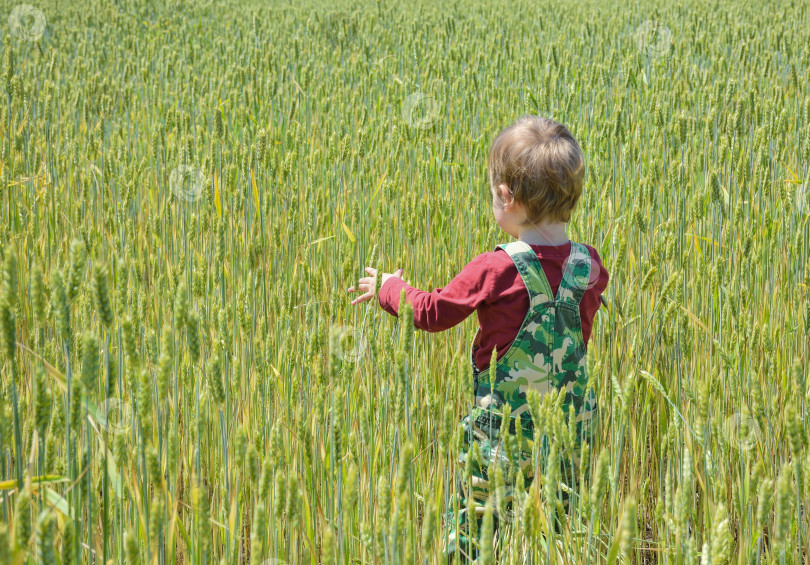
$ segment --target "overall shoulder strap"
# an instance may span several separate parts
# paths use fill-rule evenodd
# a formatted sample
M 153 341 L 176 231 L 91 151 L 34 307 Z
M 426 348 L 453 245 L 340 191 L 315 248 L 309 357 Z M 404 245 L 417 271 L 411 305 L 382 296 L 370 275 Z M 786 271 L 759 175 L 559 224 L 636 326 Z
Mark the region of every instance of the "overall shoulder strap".
M 529 293 L 530 301 L 530 312 L 533 307 L 539 304 L 553 299 L 553 294 L 540 262 L 535 253 L 527 243 L 518 240 L 504 244 L 500 244 L 495 248 L 502 248 L 508 253 L 518 270 Z
M 558 290 L 557 299 L 558 300 L 579 304 L 583 296 L 589 285 L 592 265 L 591 257 L 587 247 L 579 243 L 572 241 L 570 256 L 565 261 L 560 285 Z

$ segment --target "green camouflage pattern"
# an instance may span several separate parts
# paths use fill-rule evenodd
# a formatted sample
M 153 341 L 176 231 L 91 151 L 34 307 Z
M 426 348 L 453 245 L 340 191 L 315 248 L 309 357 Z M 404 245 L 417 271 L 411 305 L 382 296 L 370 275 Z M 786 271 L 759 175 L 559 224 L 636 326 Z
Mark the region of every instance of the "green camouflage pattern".
M 572 241 L 571 251 L 564 270 L 556 298 L 552 299 L 552 292 L 539 260 L 529 245 L 521 241 L 496 246 L 508 252 L 519 272 L 529 293 L 530 307 L 515 340 L 506 354 L 497 361 L 494 391 L 490 389 L 489 368 L 481 372 L 475 364 L 475 351 L 478 347 L 479 329 L 470 350 L 476 406 L 497 412 L 508 402 L 513 419 L 525 412 L 529 416 L 527 393 L 530 389 L 536 390 L 541 396 L 555 389 L 564 388 L 566 392 L 562 407 L 565 414 L 572 403 L 577 417 L 577 431 L 580 439 L 589 439 L 596 410 L 596 398 L 592 388 L 588 389 L 588 378 L 585 346 L 582 334 L 579 304 L 590 279 L 592 258 L 584 245 Z
M 501 524 L 510 524 L 514 527 L 519 527 L 524 507 L 515 504 L 515 487 L 510 470 L 519 468 L 524 476 L 524 488 L 528 490 L 535 478 L 535 465 L 532 460 L 534 442 L 524 435 L 512 431 L 516 445 L 512 447 L 505 445 L 513 439 L 504 437 L 505 430 L 491 418 L 492 412 L 473 406 L 471 413 L 463 418 L 460 424 L 464 430 L 464 441 L 467 447 L 460 455 L 458 462 L 461 469 L 465 469 L 473 451 L 469 447 L 474 442 L 479 445 L 480 459 L 471 459 L 469 480 L 464 480 L 464 475 L 460 470 L 456 475 L 456 494 L 451 497 L 443 519 L 446 531 L 443 551 L 445 556 L 461 563 L 475 560 L 480 551 L 480 535 L 486 503 L 491 492 L 495 494 L 495 499 L 503 500 L 504 514 L 495 503 L 493 510 L 493 531 L 497 531 Z M 560 477 L 570 477 L 579 464 L 577 454 L 572 467 L 571 460 L 565 457 L 560 458 Z M 500 492 L 491 485 L 489 473 L 497 465 L 503 470 L 504 484 Z M 564 515 L 569 512 L 569 495 L 563 489 L 561 499 Z M 560 516 L 554 520 L 554 528 L 557 533 L 561 532 Z M 548 446 L 546 442 L 540 453 L 548 454 Z M 476 525 L 471 533 L 470 528 L 473 515 Z
M 490 369 L 479 370 L 475 363 L 475 352 L 478 346 L 481 328 L 476 334 L 470 349 L 475 398 L 471 411 L 460 423 L 464 430 L 464 448 L 458 460 L 462 470 L 466 468 L 473 441 L 478 445 L 482 461 L 470 461 L 471 475 L 469 481 L 463 480 L 461 471 L 457 475 L 457 494 L 451 498 L 444 520 L 449 526 L 445 541 L 444 555 L 462 560 L 476 558 L 479 548 L 478 539 L 485 505 L 490 493 L 489 470 L 497 465 L 504 470 L 506 492 L 512 493 L 513 470 L 521 469 L 527 490 L 533 481 L 536 468 L 543 469 L 541 461 L 532 461 L 534 446 L 533 425 L 527 397 L 528 390 L 536 390 L 541 396 L 556 389 L 564 389 L 563 412 L 567 416 L 570 404 L 575 408 L 577 431 L 580 442 L 590 440 L 596 413 L 596 398 L 592 387 L 588 387 L 586 351 L 582 334 L 579 306 L 591 276 L 591 257 L 585 245 L 573 242 L 555 299 L 536 253 L 525 242 L 516 241 L 496 246 L 508 252 L 519 272 L 529 293 L 530 307 L 515 339 L 506 354 L 497 360 L 494 387 L 490 386 Z M 560 477 L 572 477 L 579 466 L 579 450 L 575 450 L 573 462 L 564 456 L 560 458 Z M 501 416 L 508 403 L 510 413 L 509 438 Z M 514 521 L 514 511 L 501 517 L 496 509 L 493 522 Z M 474 512 L 477 527 L 471 536 L 469 512 Z M 537 452 L 539 458 L 547 454 L 546 436 Z M 568 496 L 564 493 L 562 503 L 568 512 Z

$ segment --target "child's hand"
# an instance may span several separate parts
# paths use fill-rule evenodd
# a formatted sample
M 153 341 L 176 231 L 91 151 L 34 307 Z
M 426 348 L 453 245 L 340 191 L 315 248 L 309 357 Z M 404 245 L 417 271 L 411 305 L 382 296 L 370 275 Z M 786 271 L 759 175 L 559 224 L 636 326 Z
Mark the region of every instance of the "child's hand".
M 364 294 L 354 299 L 351 303 L 352 305 L 362 303 L 375 297 L 375 288 L 377 269 L 370 267 L 366 267 L 365 271 L 373 276 L 360 278 L 358 284 L 357 289 L 353 286 L 348 289 L 348 292 L 366 291 Z M 402 279 L 403 269 L 399 268 L 394 274 L 384 273 L 381 276 L 381 287 L 389 277 Z

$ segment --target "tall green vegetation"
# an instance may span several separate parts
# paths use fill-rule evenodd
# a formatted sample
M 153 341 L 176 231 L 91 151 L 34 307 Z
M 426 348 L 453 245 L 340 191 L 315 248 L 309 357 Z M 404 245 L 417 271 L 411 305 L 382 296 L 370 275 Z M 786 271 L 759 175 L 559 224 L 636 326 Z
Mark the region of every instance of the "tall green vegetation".
M 558 394 L 532 400 L 537 439 L 549 445 L 531 486 L 510 511 L 496 495 L 487 502 L 480 535 L 498 530 L 498 540 L 482 539 L 483 559 L 520 564 L 526 554 L 557 563 L 800 563 L 810 544 L 810 485 L 808 343 L 810 332 L 809 166 L 810 158 L 810 18 L 803 3 L 653 6 L 608 2 L 526 2 L 271 6 L 258 2 L 48 2 L 37 5 L 48 22 L 43 34 L 3 33 L 0 75 L 0 563 L 394 563 L 437 562 L 442 548 L 441 518 L 456 487 L 462 418 L 471 402 L 469 352 L 476 316 L 444 333 L 415 332 L 406 314 L 396 320 L 371 303 L 353 307 L 346 292 L 369 264 L 387 273 L 403 266 L 415 287 L 440 288 L 470 259 L 507 239 L 492 220 L 485 157 L 494 135 L 521 114 L 535 112 L 563 121 L 580 141 L 588 162 L 584 192 L 569 227 L 569 237 L 596 246 L 611 277 L 589 346 L 588 366 L 599 400 L 600 425 L 591 445 L 581 452 L 577 485 L 553 463 L 574 458 L 568 415 L 560 412 Z

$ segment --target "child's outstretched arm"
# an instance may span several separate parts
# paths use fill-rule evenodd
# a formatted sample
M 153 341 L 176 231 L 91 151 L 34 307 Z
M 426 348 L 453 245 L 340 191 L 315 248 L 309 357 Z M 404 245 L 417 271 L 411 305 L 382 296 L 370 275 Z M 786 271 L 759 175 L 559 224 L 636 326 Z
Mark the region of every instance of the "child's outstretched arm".
M 376 276 L 366 277 L 359 280 L 359 289 L 367 293 L 354 300 L 352 305 L 378 296 L 380 306 L 388 313 L 398 317 L 401 290 L 405 288 L 406 300 L 414 307 L 414 327 L 429 332 L 436 332 L 448 329 L 463 321 L 483 303 L 492 299 L 493 278 L 488 254 L 484 253 L 476 257 L 469 263 L 444 287 L 428 292 L 413 287 L 401 278 L 401 269 L 393 274 L 383 274 L 379 289 L 379 296 L 375 291 Z M 375 276 L 378 271 L 367 266 L 366 271 Z M 348 292 L 356 291 L 355 287 L 349 287 Z
M 377 270 L 371 267 L 366 267 L 365 271 L 371 275 L 370 277 L 364 277 L 359 279 L 357 289 L 353 286 L 348 289 L 348 293 L 360 291 L 364 291 L 364 294 L 354 299 L 351 303 L 353 305 L 361 303 L 374 298 L 376 294 L 375 289 Z M 384 273 L 381 276 L 381 285 L 390 277 L 401 279 L 404 269 L 400 268 L 392 274 Z

